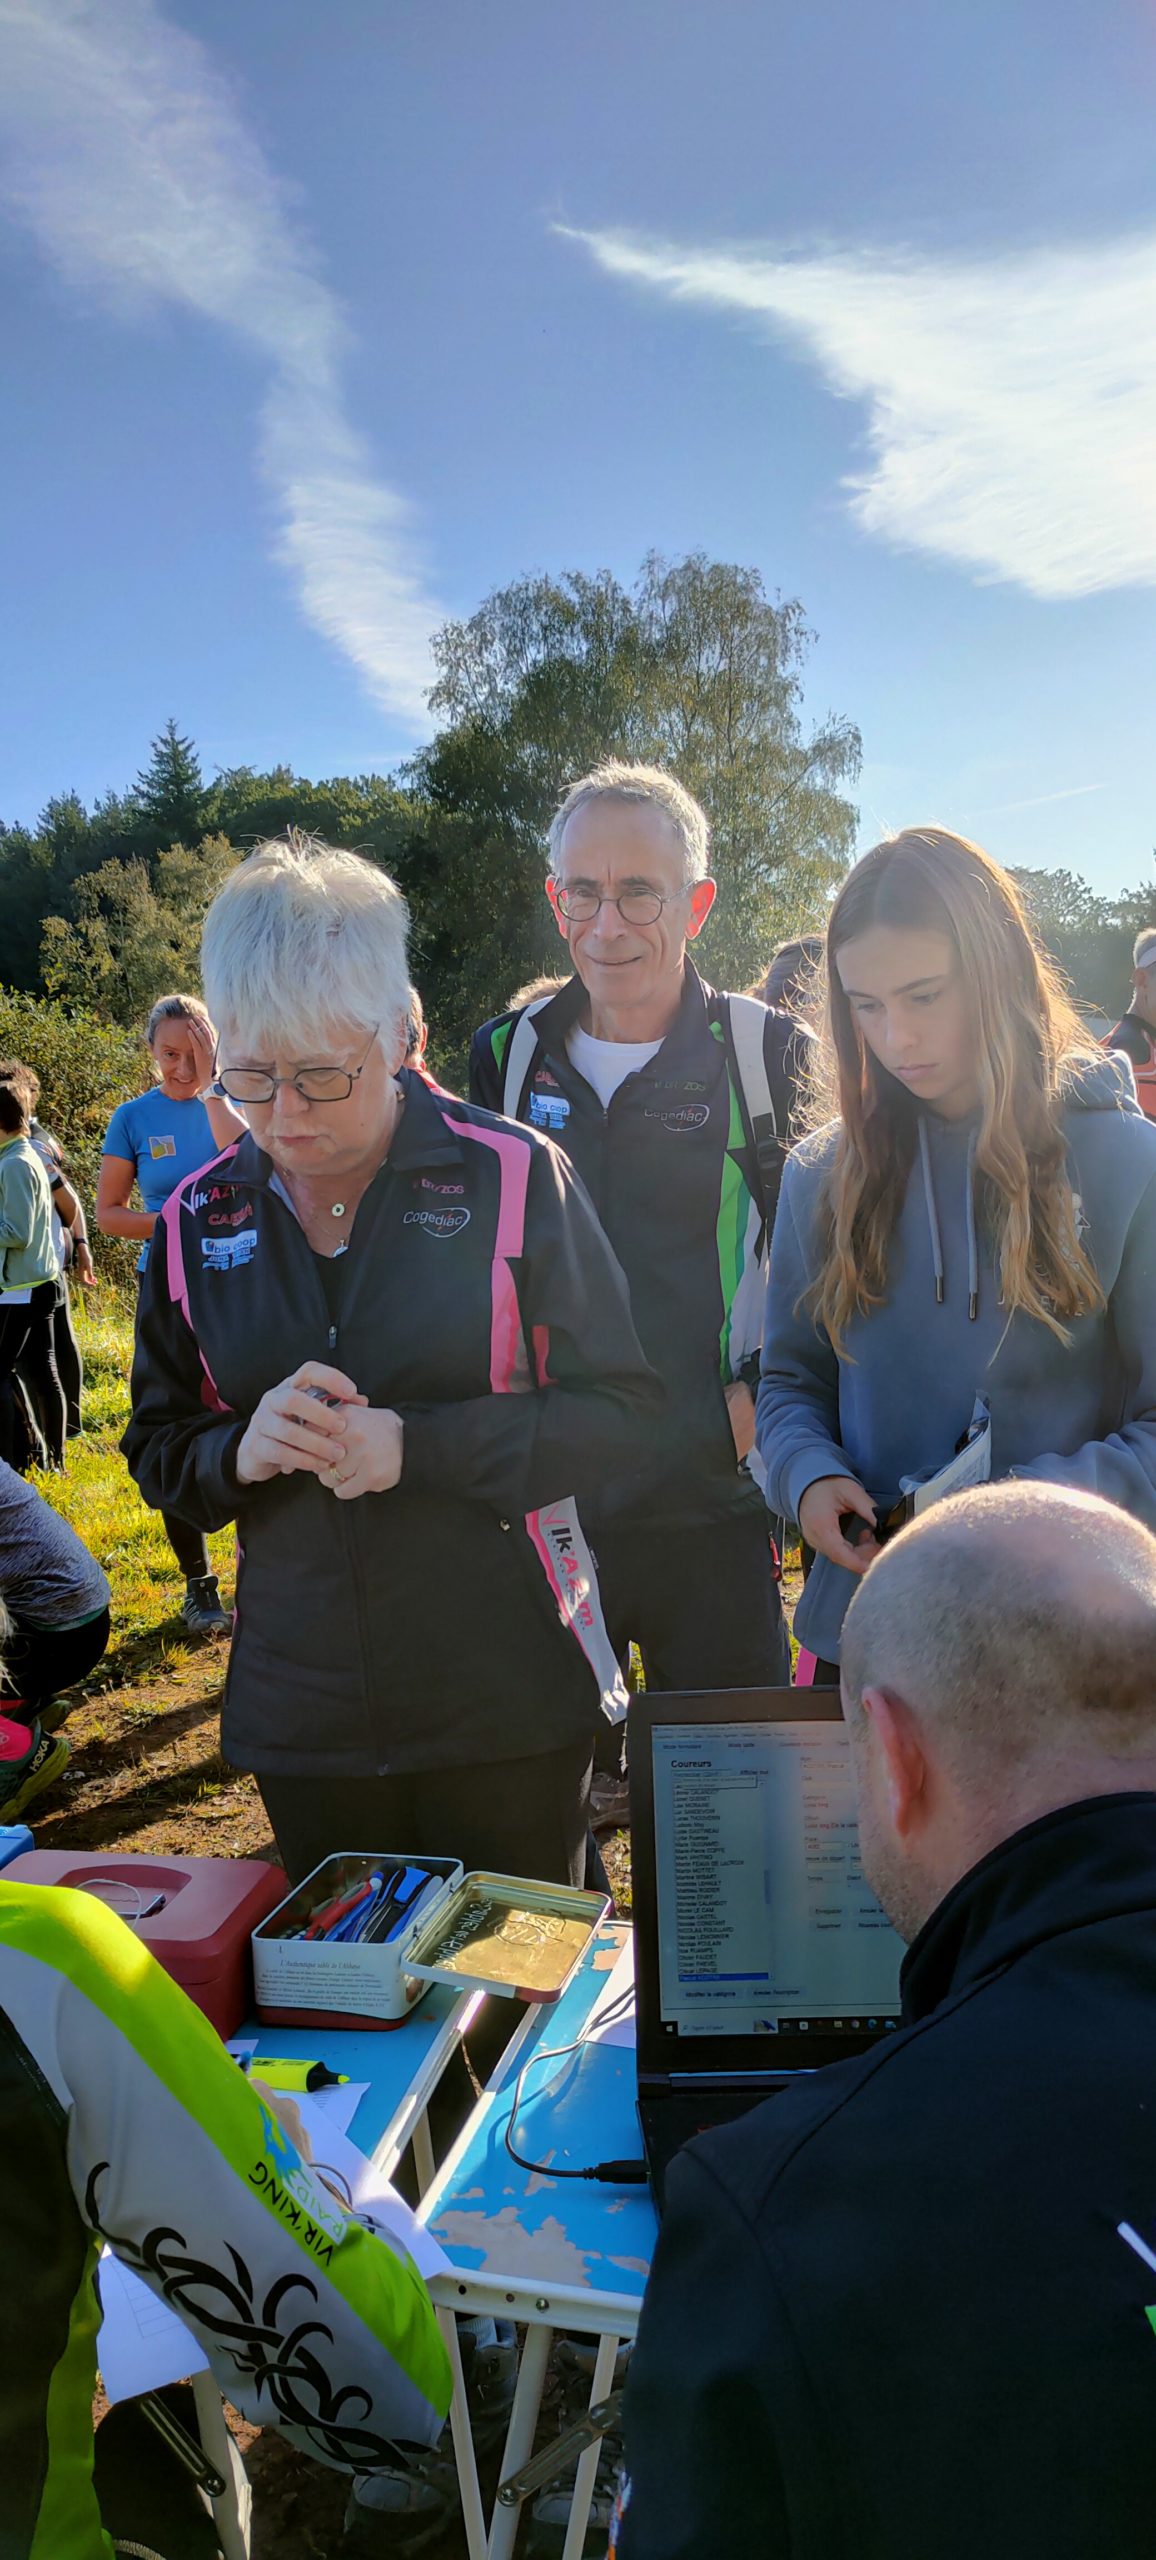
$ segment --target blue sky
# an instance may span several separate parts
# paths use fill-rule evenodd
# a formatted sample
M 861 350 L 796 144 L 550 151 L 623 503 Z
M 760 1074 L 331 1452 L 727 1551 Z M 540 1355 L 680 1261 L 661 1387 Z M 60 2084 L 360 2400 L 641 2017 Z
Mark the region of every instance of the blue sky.
M 171 711 L 207 766 L 287 760 L 308 775 L 391 767 L 422 738 L 429 629 L 525 569 L 608 566 L 628 578 L 649 548 L 736 558 L 802 602 L 817 633 L 807 703 L 853 716 L 863 729 L 862 834 L 930 816 L 977 834 L 1005 861 L 1069 866 L 1107 889 L 1149 876 L 1156 827 L 1150 751 L 1156 527 L 1156 8 L 1114 0 L 1080 12 L 1015 0 L 936 12 L 920 0 L 670 4 L 670 0 L 300 0 L 0 0 L 0 318 L 4 347 L 0 816 L 30 819 L 51 791 L 122 786 Z

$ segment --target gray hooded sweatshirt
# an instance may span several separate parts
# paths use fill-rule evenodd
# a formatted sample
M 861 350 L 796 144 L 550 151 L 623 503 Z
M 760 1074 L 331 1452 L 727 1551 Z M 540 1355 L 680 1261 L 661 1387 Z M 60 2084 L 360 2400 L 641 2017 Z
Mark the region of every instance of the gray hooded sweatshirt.
M 862 1484 L 881 1511 L 896 1501 L 903 1476 L 927 1476 L 945 1463 L 968 1428 L 977 1395 L 991 1408 L 993 1477 L 1028 1476 L 1093 1490 L 1156 1530 L 1156 1127 L 1140 1114 L 1127 1061 L 1111 1056 L 1073 1072 L 1064 1122 L 1078 1227 L 1106 1294 L 1107 1307 L 1071 1322 L 1068 1345 L 1022 1312 L 1006 1320 L 974 1176 L 977 1119 L 949 1122 L 929 1111 L 918 1113 L 918 1143 L 891 1249 L 885 1302 L 848 1326 L 843 1360 L 800 1302 L 818 1275 L 818 1202 L 835 1143 L 829 1130 L 799 1147 L 786 1164 L 772 1244 L 757 1426 L 770 1508 L 794 1520 L 807 1487 L 824 1476 L 846 1474 Z M 857 1577 L 819 1556 L 795 1615 L 800 1644 L 821 1658 L 838 1659 L 841 1624 Z

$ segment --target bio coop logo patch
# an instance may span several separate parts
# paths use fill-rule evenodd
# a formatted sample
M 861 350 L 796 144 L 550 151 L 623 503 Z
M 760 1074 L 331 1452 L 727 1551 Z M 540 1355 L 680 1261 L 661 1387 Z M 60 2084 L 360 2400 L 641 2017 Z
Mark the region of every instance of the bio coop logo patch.
M 529 1117 L 531 1125 L 549 1131 L 562 1129 L 570 1115 L 571 1107 L 569 1100 L 559 1093 L 550 1094 L 534 1090 L 529 1097 Z
M 469 1224 L 471 1212 L 465 1206 L 456 1208 L 436 1209 L 411 1209 L 405 1212 L 404 1223 L 408 1226 L 416 1226 L 437 1239 L 455 1236 Z
M 219 1237 L 202 1237 L 201 1242 L 201 1253 L 206 1270 L 229 1270 L 247 1265 L 256 1253 L 258 1238 L 256 1230 L 252 1228 L 245 1232 Z

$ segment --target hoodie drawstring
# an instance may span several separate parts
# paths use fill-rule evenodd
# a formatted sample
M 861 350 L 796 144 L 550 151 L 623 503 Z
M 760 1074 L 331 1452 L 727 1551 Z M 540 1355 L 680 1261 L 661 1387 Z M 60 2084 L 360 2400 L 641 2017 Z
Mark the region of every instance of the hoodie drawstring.
M 969 1138 L 966 1173 L 966 1217 L 968 1252 L 969 1321 L 976 1321 L 978 1309 L 978 1252 L 974 1192 L 974 1175 L 977 1135 L 974 1129 Z
M 918 1141 L 923 1186 L 932 1253 L 937 1304 L 944 1304 L 945 1276 L 941 1237 L 934 1191 L 926 1119 L 921 1115 L 918 1122 Z M 977 1138 L 973 1130 L 968 1141 L 965 1208 L 968 1255 L 969 1321 L 976 1322 L 978 1311 L 979 1283 L 978 1248 L 974 1193 L 974 1174 Z
M 918 1123 L 918 1139 L 924 1192 L 933 1256 L 936 1302 L 941 1305 L 944 1300 L 944 1267 L 940 1232 L 932 1179 L 926 1122 L 921 1116 Z

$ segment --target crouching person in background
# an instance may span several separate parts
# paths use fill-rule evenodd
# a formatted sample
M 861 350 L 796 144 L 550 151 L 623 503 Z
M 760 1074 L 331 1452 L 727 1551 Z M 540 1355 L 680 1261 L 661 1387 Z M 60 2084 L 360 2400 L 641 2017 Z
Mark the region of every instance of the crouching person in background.
M 102 1569 L 73 1530 L 31 1485 L 0 1459 L 0 1637 L 5 1658 L 0 1666 L 0 1824 L 12 1822 L 61 1775 L 70 1755 L 68 1742 L 56 1730 L 68 1712 L 70 1700 L 62 1694 L 84 1679 L 105 1653 L 110 1633 L 109 1586 Z

